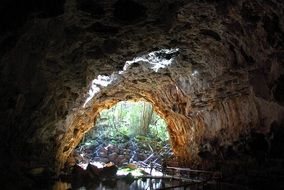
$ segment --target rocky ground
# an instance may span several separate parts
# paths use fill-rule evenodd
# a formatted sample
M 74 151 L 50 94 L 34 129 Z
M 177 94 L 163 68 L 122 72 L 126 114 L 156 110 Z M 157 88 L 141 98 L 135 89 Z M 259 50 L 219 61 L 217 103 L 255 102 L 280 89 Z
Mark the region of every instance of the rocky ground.
M 162 141 L 159 139 L 151 139 L 143 136 L 139 136 L 132 138 L 127 137 L 119 135 L 115 137 L 101 137 L 94 140 L 90 139 L 81 144 L 75 151 L 74 156 L 76 163 L 84 163 L 86 164 L 93 161 L 105 163 L 112 162 L 118 166 L 121 166 L 125 164 L 138 162 L 142 164 L 150 165 L 151 163 L 156 165 L 161 166 L 164 159 L 172 155 L 171 147 L 167 141 Z

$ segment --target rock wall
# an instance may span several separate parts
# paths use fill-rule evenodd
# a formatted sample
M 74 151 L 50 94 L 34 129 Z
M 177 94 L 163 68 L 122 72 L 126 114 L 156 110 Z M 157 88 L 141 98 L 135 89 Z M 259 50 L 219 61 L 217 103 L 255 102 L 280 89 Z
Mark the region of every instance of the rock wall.
M 256 0 L 246 1 L 136 1 L 132 0 L 104 1 L 86 0 L 82 1 L 66 0 L 63 14 L 53 17 L 35 18 L 28 21 L 14 44 L 1 57 L 1 122 L 1 147 L 8 159 L 21 160 L 26 168 L 42 166 L 57 170 L 64 167 L 65 162 L 87 131 L 92 128 L 100 110 L 110 107 L 119 101 L 145 99 L 153 104 L 156 112 L 167 121 L 173 150 L 185 163 L 195 166 L 209 158 L 203 155 L 207 152 L 216 157 L 220 151 L 220 147 L 230 146 L 243 136 L 249 136 L 251 129 L 268 134 L 272 123 L 282 124 L 284 115 L 283 100 L 281 94 L 283 75 L 283 32 L 284 28 L 283 11 L 284 6 L 281 1 L 273 0 L 262 2 Z M 173 62 L 157 71 L 153 69 L 151 63 L 146 61 L 135 61 L 123 72 L 124 65 L 135 58 L 149 55 L 152 51 L 159 58 Z M 100 76 L 115 77 L 115 81 L 105 87 L 92 85 Z M 160 49 L 178 48 L 178 52 L 173 55 L 169 53 L 159 53 Z M 90 96 L 99 87 L 100 91 Z M 104 81 L 110 82 L 109 78 Z

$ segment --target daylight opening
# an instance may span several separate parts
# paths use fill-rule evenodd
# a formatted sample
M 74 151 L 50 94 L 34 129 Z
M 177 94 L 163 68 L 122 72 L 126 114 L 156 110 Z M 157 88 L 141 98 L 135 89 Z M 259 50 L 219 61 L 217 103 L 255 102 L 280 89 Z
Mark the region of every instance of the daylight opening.
M 111 162 L 122 169 L 118 171 L 118 175 L 140 167 L 149 168 L 162 167 L 163 160 L 173 155 L 169 141 L 169 136 L 166 123 L 160 116 L 156 114 L 151 104 L 144 101 L 133 102 L 127 101 L 122 101 L 109 109 L 105 109 L 100 112 L 100 116 L 97 120 L 92 129 L 86 133 L 84 138 L 75 150 L 75 155 L 76 161 L 81 167 L 85 168 L 90 163 L 99 167 L 101 167 L 105 164 Z

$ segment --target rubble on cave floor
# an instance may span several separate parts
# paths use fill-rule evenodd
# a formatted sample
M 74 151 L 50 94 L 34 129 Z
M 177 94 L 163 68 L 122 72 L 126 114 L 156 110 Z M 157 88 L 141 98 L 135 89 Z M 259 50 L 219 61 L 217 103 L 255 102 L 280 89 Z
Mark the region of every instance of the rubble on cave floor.
M 132 138 L 126 137 L 128 136 L 119 135 L 115 137 L 102 137 L 95 140 L 90 140 L 85 142 L 85 144 L 75 150 L 75 154 L 74 157 L 77 163 L 83 167 L 93 162 L 104 164 L 111 162 L 120 167 L 132 163 L 143 166 L 161 168 L 164 160 L 172 156 L 173 154 L 170 145 L 165 141 L 161 141 L 161 139 L 153 139 L 143 136 L 139 136 Z

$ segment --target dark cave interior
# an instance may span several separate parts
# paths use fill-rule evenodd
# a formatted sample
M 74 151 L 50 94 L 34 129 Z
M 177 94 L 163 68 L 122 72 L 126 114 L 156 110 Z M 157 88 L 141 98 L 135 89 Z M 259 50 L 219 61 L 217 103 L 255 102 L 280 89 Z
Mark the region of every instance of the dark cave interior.
M 1 102 L 0 113 L 0 173 L 1 189 L 51 189 L 55 190 L 72 189 L 102 189 L 106 187 L 113 189 L 162 189 L 177 188 L 200 189 L 202 184 L 202 189 L 284 189 L 284 8 L 283 0 L 147 0 L 143 1 L 133 0 L 1 0 L 0 5 L 0 66 L 1 70 L 0 91 Z M 120 136 L 113 132 L 120 132 L 124 128 L 94 130 L 94 122 L 99 121 L 103 110 L 112 108 L 120 102 L 128 101 L 137 102 L 143 100 L 152 105 L 151 110 L 162 118 L 166 124 L 166 130 L 158 135 L 147 133 L 142 137 L 130 140 L 128 136 Z M 117 119 L 115 114 L 107 120 L 118 125 L 122 120 L 134 134 L 141 130 L 129 121 L 139 114 L 143 116 L 136 123 L 146 122 L 147 126 L 155 124 L 147 116 L 145 110 L 131 112 L 121 109 L 120 113 L 127 114 L 134 113 L 126 119 Z M 93 157 L 87 159 L 85 170 L 80 167 L 80 153 L 93 155 L 93 150 L 104 159 L 103 168 L 91 164 Z M 157 149 L 162 145 L 157 139 L 164 133 L 169 134 L 169 144 L 164 146 L 172 153 L 168 155 Z M 118 166 L 133 172 L 122 179 L 114 176 L 121 171 Z M 81 151 L 80 142 L 95 142 L 93 148 L 88 147 Z M 138 162 L 150 167 L 150 171 L 142 170 L 138 166 Z M 86 141 L 91 131 L 96 138 Z M 145 178 L 134 178 L 134 173 L 142 174 Z M 96 135 L 103 132 L 110 136 L 102 137 Z M 158 166 L 154 165 L 156 158 L 160 160 Z M 192 182 L 194 177 L 199 183 Z

